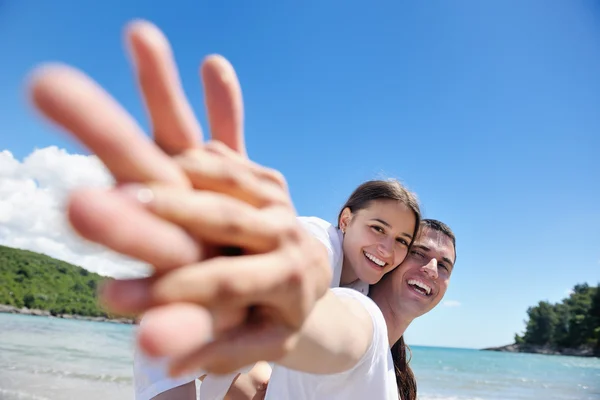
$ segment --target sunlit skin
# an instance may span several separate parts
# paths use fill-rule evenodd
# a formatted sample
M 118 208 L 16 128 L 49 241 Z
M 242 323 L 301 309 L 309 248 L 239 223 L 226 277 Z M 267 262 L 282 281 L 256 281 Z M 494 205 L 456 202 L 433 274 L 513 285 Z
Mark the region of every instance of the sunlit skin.
M 394 338 L 400 337 L 414 319 L 425 314 L 434 308 L 443 298 L 446 292 L 453 269 L 456 256 L 454 246 L 451 239 L 443 233 L 427 227 L 422 227 L 406 258 L 399 266 L 376 285 L 371 287 L 370 296 L 379 306 L 385 317 L 388 327 L 388 335 L 390 339 L 390 346 L 394 344 Z M 425 286 L 431 289 L 429 293 L 420 287 Z
M 438 305 L 446 292 L 454 265 L 455 255 L 454 247 L 450 238 L 441 232 L 428 228 L 423 228 L 413 244 L 407 257 L 391 278 L 396 288 L 394 301 L 402 303 L 404 307 L 412 308 L 411 312 L 406 314 L 418 316 L 425 314 Z M 424 284 L 430 289 L 429 293 L 422 288 Z
M 374 200 L 365 208 L 352 213 L 349 208 L 344 209 L 340 218 L 339 225 L 344 234 L 343 245 L 344 259 L 341 280 L 341 285 L 347 285 L 359 279 L 364 282 L 371 284 L 375 284 L 386 274 L 398 266 L 405 258 L 415 230 L 416 218 L 413 211 L 400 201 L 392 200 Z

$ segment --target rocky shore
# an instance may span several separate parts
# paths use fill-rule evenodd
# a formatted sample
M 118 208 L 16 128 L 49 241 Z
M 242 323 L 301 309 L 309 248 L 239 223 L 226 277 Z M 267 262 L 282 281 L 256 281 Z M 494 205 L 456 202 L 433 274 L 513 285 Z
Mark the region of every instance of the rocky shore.
M 24 307 L 22 308 L 6 305 L 0 305 L 0 313 L 6 313 L 39 316 L 52 317 L 65 319 L 80 320 L 99 322 L 106 322 L 124 324 L 133 324 L 135 320 L 126 318 L 117 318 L 95 317 L 77 315 L 65 314 L 52 315 L 48 310 L 29 309 Z
M 594 353 L 594 349 L 591 347 L 569 348 L 559 348 L 548 346 L 541 346 L 522 344 L 515 344 L 517 343 L 509 345 L 482 349 L 484 351 L 510 352 L 515 353 L 530 353 L 535 354 L 558 355 L 586 357 L 597 357 L 600 355 Z

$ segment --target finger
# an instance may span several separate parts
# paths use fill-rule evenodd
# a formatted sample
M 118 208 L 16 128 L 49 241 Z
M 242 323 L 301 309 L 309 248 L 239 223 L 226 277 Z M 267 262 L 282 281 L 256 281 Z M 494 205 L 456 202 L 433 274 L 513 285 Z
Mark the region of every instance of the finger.
M 207 114 L 210 126 L 211 138 L 220 141 L 242 156 L 247 157 L 245 145 L 243 126 L 244 121 L 243 100 L 239 82 L 233 66 L 223 57 L 218 55 L 213 55 L 206 58 L 201 67 L 201 74 L 204 87 Z
M 202 247 L 181 228 L 160 219 L 135 203 L 115 194 L 110 191 L 95 189 L 76 190 L 71 196 L 67 207 L 68 217 L 71 224 L 78 233 L 85 238 L 107 247 L 117 252 L 146 262 L 154 265 L 159 269 L 164 270 L 191 263 L 196 261 L 202 257 Z
M 164 355 L 180 356 L 193 349 L 205 344 L 213 338 L 213 320 L 210 312 L 200 306 L 189 304 L 171 304 L 152 309 L 145 314 L 138 330 L 138 344 L 145 353 L 152 357 L 160 357 Z
M 135 66 L 137 78 L 151 119 L 155 141 L 167 154 L 177 154 L 186 149 L 198 146 L 201 142 L 202 131 L 192 108 L 186 98 L 168 40 L 157 27 L 147 21 L 137 21 L 129 25 L 127 32 L 127 38 Z
M 280 325 L 274 326 L 259 323 L 255 325 L 246 325 L 207 344 L 189 355 L 177 359 L 170 365 L 170 375 L 175 376 L 199 369 L 212 373 L 222 374 L 229 373 L 262 360 L 278 360 L 287 354 L 292 347 L 295 339 L 291 331 Z
M 196 264 L 192 264 L 174 269 L 152 280 L 139 280 L 115 281 L 114 285 L 119 285 L 115 293 L 131 291 L 139 294 L 127 304 L 128 308 L 124 308 L 119 311 L 125 314 L 142 312 L 154 306 L 175 303 L 194 303 L 208 308 L 221 307 L 229 309 L 250 306 L 256 304 L 270 304 L 286 310 L 286 314 L 282 316 L 289 325 L 294 326 L 301 324 L 316 295 L 305 290 L 300 269 L 297 265 L 300 261 L 282 257 L 276 251 L 267 254 L 247 255 L 236 257 L 217 257 Z M 299 298 L 306 299 L 301 302 L 296 300 Z
M 148 289 L 153 282 L 159 279 L 160 275 L 156 275 L 146 278 L 113 280 L 109 280 L 104 282 L 99 292 L 100 301 L 104 307 L 119 315 L 129 315 L 129 310 L 136 308 L 140 300 L 144 301 Z M 231 329 L 239 325 L 244 321 L 246 314 L 246 308 L 229 308 L 216 306 L 210 310 L 212 321 L 212 334 L 214 335 Z M 170 317 L 166 320 L 162 320 L 162 324 L 182 325 L 186 324 L 187 318 Z M 183 308 L 192 303 L 170 303 L 173 304 L 182 304 Z M 160 341 L 163 336 L 160 336 L 152 340 Z M 160 305 L 150 310 L 162 308 L 164 306 Z M 145 313 L 143 321 L 146 321 L 148 313 Z M 165 340 L 171 340 L 170 338 L 165 336 Z M 194 344 L 200 346 L 200 341 Z M 145 310 L 138 308 L 141 312 Z M 198 336 L 197 340 L 202 339 Z
M 149 211 L 161 218 L 183 228 L 192 236 L 198 240 L 209 242 L 214 245 L 243 247 L 247 252 L 258 253 L 273 250 L 282 238 L 296 227 L 296 220 L 287 213 L 266 213 L 234 198 L 217 193 L 205 191 L 194 191 L 154 185 L 145 186 L 135 184 L 122 186 L 116 189 L 116 193 L 146 206 Z
M 183 170 L 195 189 L 212 191 L 231 196 L 256 207 L 263 207 L 269 205 L 280 204 L 291 205 L 290 197 L 286 189 L 265 176 L 261 170 L 266 168 L 252 165 L 248 160 L 234 159 L 216 154 L 203 148 L 199 149 L 188 150 L 175 158 L 176 163 Z
M 118 182 L 136 182 L 157 181 L 179 185 L 186 185 L 188 181 L 172 160 L 152 143 L 143 133 L 135 122 L 119 104 L 94 82 L 82 73 L 69 67 L 60 65 L 48 65 L 35 71 L 29 83 L 32 101 L 40 112 L 52 121 L 69 132 L 79 141 L 100 158 Z
M 250 160 L 245 157 L 243 157 L 218 141 L 211 140 L 206 143 L 204 147 L 205 150 L 212 153 L 217 154 L 229 160 L 235 161 L 239 164 L 244 165 L 252 171 L 257 176 L 264 180 L 270 181 L 283 189 L 287 190 L 287 184 L 285 178 L 279 171 L 265 167 Z

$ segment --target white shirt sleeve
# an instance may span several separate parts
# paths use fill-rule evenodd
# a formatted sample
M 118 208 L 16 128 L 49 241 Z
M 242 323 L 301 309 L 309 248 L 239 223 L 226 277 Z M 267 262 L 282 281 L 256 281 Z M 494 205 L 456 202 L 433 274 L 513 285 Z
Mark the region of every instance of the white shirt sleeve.
M 199 377 L 204 374 L 202 371 L 178 378 L 171 378 L 168 374 L 168 365 L 166 359 L 157 359 L 146 356 L 137 346 L 134 355 L 134 387 L 136 400 L 149 400 L 162 393 L 174 388 L 194 381 Z
M 205 371 L 200 370 L 182 377 L 176 378 L 169 377 L 168 372 L 168 364 L 166 359 L 157 359 L 151 358 L 143 354 L 141 350 L 136 348 L 134 356 L 134 374 L 135 400 L 149 400 L 160 394 L 174 388 L 194 381 L 201 376 L 205 374 Z M 196 382 L 198 400 L 223 400 L 231 385 L 238 374 L 249 372 L 254 365 L 250 365 L 230 374 L 222 375 L 208 374 L 202 382 Z
M 369 312 L 373 325 L 372 339 L 368 348 L 355 366 L 348 370 L 337 374 L 312 374 L 293 370 L 279 366 L 275 366 L 267 390 L 266 400 L 299 400 L 309 398 L 313 399 L 344 400 L 358 400 L 367 399 L 398 400 L 398 393 L 385 320 L 379 308 L 372 300 L 353 289 L 345 288 L 336 288 L 331 290 L 339 297 L 349 297 L 355 299 Z
M 298 217 L 298 220 L 307 231 L 324 245 L 328 253 L 330 265 L 333 273 L 332 280 L 330 287 L 340 287 L 341 272 L 343 261 L 342 236 L 339 230 L 332 224 L 322 219 L 315 217 Z

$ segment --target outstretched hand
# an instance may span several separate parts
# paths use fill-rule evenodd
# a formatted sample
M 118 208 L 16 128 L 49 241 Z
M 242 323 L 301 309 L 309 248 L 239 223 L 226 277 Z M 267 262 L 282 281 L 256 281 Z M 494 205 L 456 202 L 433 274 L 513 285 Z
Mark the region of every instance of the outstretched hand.
M 330 280 L 330 272 L 325 251 L 298 225 L 284 179 L 279 173 L 248 161 L 244 145 L 242 96 L 235 71 L 223 57 L 213 55 L 204 61 L 201 70 L 212 142 L 203 145 L 200 127 L 184 94 L 168 42 L 157 28 L 145 21 L 130 24 L 127 35 L 138 81 L 151 119 L 155 143 L 148 139 L 133 118 L 95 82 L 79 71 L 63 65 L 45 66 L 35 72 L 30 83 L 31 96 L 37 109 L 97 155 L 116 179 L 118 187 L 112 190 L 79 190 L 72 194 L 68 207 L 69 219 L 76 230 L 85 238 L 153 265 L 156 274 L 146 279 L 108 282 L 102 298 L 112 312 L 146 312 L 139 333 L 139 345 L 151 355 L 172 356 L 174 372 L 202 366 L 208 371 L 227 372 L 259 360 L 275 360 L 283 355 L 317 299 L 325 292 Z M 222 248 L 239 247 L 244 255 L 225 258 Z

